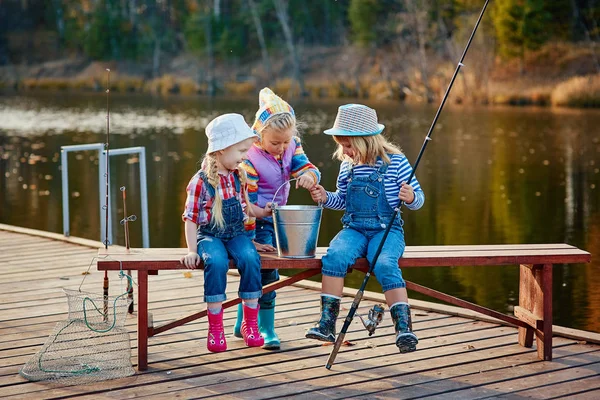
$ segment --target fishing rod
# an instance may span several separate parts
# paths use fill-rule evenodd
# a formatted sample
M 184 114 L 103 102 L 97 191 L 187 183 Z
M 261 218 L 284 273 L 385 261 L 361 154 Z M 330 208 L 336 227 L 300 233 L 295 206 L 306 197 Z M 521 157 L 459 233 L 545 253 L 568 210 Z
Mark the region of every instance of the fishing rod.
M 130 248 L 129 231 L 129 227 L 128 225 L 130 221 L 132 222 L 137 219 L 136 215 L 127 215 L 126 200 L 126 187 L 122 186 L 120 189 L 122 193 L 124 218 L 119 223 L 124 226 L 125 236 L 125 245 L 127 250 L 131 249 Z M 128 310 L 131 315 L 134 311 L 133 294 L 133 288 L 131 280 L 129 278 L 127 285 L 127 291 L 128 297 L 131 301 L 130 305 Z M 131 276 L 131 270 L 128 270 L 128 275 Z
M 344 322 L 342 329 L 337 337 L 334 345 L 326 364 L 326 369 L 331 369 L 349 327 L 357 310 L 364 293 L 365 288 L 372 273 L 391 228 L 404 202 L 401 202 L 394 210 L 393 215 L 388 223 L 384 234 L 363 281 L 359 289 L 356 294 L 348 314 Z M 464 66 L 463 61 L 470 46 L 482 18 L 490 0 L 486 0 L 465 48 L 463 52 L 437 111 L 421 148 L 413 168 L 407 181 L 409 185 L 413 177 L 428 143 L 431 139 L 434 127 L 444 106 L 452 87 L 461 67 Z
M 105 250 L 107 250 L 109 242 L 108 238 L 109 224 L 109 158 L 110 136 L 110 108 L 109 104 L 110 82 L 110 69 L 107 68 L 107 82 L 106 97 L 107 105 L 106 126 L 105 161 L 106 166 L 105 173 L 105 203 L 104 207 L 105 211 L 105 241 L 104 239 Z M 108 296 L 109 286 L 108 271 L 105 271 L 103 283 L 104 313 L 104 319 L 107 320 L 108 316 Z

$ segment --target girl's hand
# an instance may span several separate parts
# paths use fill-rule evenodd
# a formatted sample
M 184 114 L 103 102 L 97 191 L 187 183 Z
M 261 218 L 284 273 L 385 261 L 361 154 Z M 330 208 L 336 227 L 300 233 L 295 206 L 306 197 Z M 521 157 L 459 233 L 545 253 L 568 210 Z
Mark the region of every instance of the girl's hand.
M 325 203 L 327 199 L 327 195 L 325 190 L 322 185 L 316 184 L 311 188 L 309 189 L 311 196 L 313 200 L 314 201 L 318 203 Z
M 254 245 L 257 251 L 262 252 L 271 252 L 276 251 L 275 247 L 272 246 L 267 244 L 262 244 L 258 243 L 253 240 L 252 242 Z
M 186 268 L 191 269 L 195 269 L 199 264 L 201 260 L 201 259 L 197 252 L 193 252 L 189 251 L 188 254 L 180 259 L 180 262 L 186 266 Z
M 296 189 L 300 187 L 310 190 L 316 183 L 314 179 L 311 175 L 312 174 L 305 173 L 304 174 L 298 177 L 296 181 Z
M 272 215 L 273 209 L 273 204 L 272 202 L 268 202 L 262 210 L 263 214 L 261 217 L 262 218 L 268 217 Z
M 402 182 L 399 194 L 399 198 L 406 204 L 410 204 L 414 201 L 415 197 L 414 191 L 413 187 L 405 182 Z

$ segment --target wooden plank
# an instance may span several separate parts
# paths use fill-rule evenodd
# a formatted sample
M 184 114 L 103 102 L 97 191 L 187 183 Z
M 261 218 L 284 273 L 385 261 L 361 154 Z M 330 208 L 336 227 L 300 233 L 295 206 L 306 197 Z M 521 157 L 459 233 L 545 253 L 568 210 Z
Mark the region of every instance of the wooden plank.
M 480 361 L 495 357 L 529 351 L 509 344 L 510 340 L 508 337 L 502 339 L 478 340 L 475 348 L 466 354 L 463 350 L 465 343 L 453 344 L 428 351 L 419 351 L 406 355 L 401 355 L 383 346 L 372 349 L 349 349 L 344 352 L 343 362 L 337 362 L 330 372 L 324 369 L 326 354 L 316 359 L 307 360 L 301 369 L 295 369 L 289 372 L 278 370 L 276 374 L 270 375 L 267 380 L 246 381 L 244 386 L 228 384 L 206 386 L 206 380 L 199 376 L 186 379 L 186 385 L 194 384 L 193 388 L 175 391 L 179 395 L 190 396 L 193 391 L 209 390 L 225 394 L 243 396 L 247 398 L 284 398 L 312 392 L 316 388 L 332 387 L 339 394 L 340 384 L 359 381 L 363 382 L 377 382 L 388 375 L 397 376 L 408 375 L 404 379 L 411 381 L 419 378 L 421 371 L 452 365 L 460 365 L 474 358 Z M 349 397 L 348 393 L 342 392 L 342 397 Z M 293 362 L 293 360 L 283 360 L 279 362 Z
M 61 234 L 42 231 L 34 229 L 26 228 L 3 224 L 0 224 L 0 230 L 29 236 L 34 236 L 46 239 L 69 243 L 75 245 L 83 246 L 89 248 L 103 248 L 104 246 L 101 242 L 92 240 L 75 237 L 66 237 Z M 117 247 L 115 244 L 113 247 Z
M 543 329 L 543 321 L 537 317 L 532 313 L 526 309 L 520 306 L 514 306 L 514 312 L 515 316 L 525 322 L 531 327 L 538 329 Z M 529 347 L 531 346 L 526 346 Z
M 153 363 L 155 371 L 138 375 L 133 386 L 130 381 L 121 388 L 127 390 L 155 382 L 158 377 L 158 383 L 185 379 L 186 386 L 193 383 L 201 388 L 215 372 L 219 371 L 228 375 L 230 371 L 241 370 L 247 370 L 254 374 L 257 368 L 262 365 L 272 370 L 275 366 L 279 372 L 287 367 L 302 374 L 305 368 L 296 371 L 299 363 L 304 363 L 306 367 L 311 369 L 313 374 L 322 375 L 325 353 L 329 352 L 330 347 L 323 347 L 317 341 L 303 339 L 294 343 L 294 347 L 289 350 L 275 353 L 242 347 L 236 352 L 229 352 L 216 355 L 210 353 L 199 358 L 187 358 L 185 364 L 174 365 L 171 361 L 164 363 Z M 341 354 L 348 358 L 348 353 L 352 353 L 351 359 L 356 363 L 358 369 L 371 368 L 380 364 L 393 365 L 399 363 L 397 350 L 393 341 L 394 334 L 387 335 L 388 343 L 373 348 L 366 346 L 357 346 L 344 349 Z M 460 351 L 465 344 L 481 338 L 481 332 L 470 330 L 468 324 L 461 324 L 462 333 L 458 333 L 454 327 L 432 327 L 433 338 L 445 337 L 452 337 L 463 342 L 447 346 L 439 346 L 439 342 L 431 342 L 432 348 L 443 350 L 448 354 Z M 491 339 L 489 346 L 498 347 L 499 340 L 503 343 L 509 343 L 511 338 L 504 333 L 499 339 Z M 102 382 L 94 385 L 100 390 L 111 387 L 111 393 L 118 389 L 110 382 Z M 414 356 L 426 363 L 432 358 L 437 358 L 423 352 Z M 164 374 L 157 374 L 159 370 L 172 372 L 165 378 Z M 261 355 L 259 357 L 247 357 L 251 354 Z M 444 361 L 449 362 L 453 357 L 447 357 Z M 366 342 L 367 338 L 356 341 Z M 428 347 L 425 339 L 424 349 Z M 220 361 L 215 364 L 215 358 Z M 156 388 L 149 389 L 154 392 Z M 498 328 L 502 330 L 508 328 Z
M 562 358 L 560 363 L 538 363 L 530 365 L 517 366 L 489 371 L 485 370 L 481 373 L 457 378 L 447 383 L 443 389 L 430 398 L 435 399 L 442 399 L 450 397 L 454 397 L 467 400 L 499 395 L 514 396 L 522 396 L 518 393 L 524 389 L 536 389 L 537 395 L 534 397 L 541 398 L 553 395 L 551 390 L 547 391 L 545 386 L 575 377 L 580 377 L 588 375 L 597 376 L 600 372 L 600 361 L 597 351 L 581 355 L 577 354 Z M 583 383 L 592 387 L 597 388 L 598 378 Z M 580 361 L 590 357 L 596 361 Z M 540 390 L 544 395 L 540 395 Z
M 313 324 L 319 313 L 318 293 L 288 287 L 279 289 L 276 323 L 282 342 L 282 351 L 274 352 L 247 348 L 241 339 L 231 337 L 231 330 L 236 317 L 236 308 L 226 310 L 224 321 L 229 347 L 226 353 L 211 354 L 205 348 L 207 320 L 199 320 L 150 338 L 150 370 L 129 378 L 65 388 L 47 384 L 26 382 L 16 374 L 20 366 L 41 347 L 55 323 L 65 318 L 66 305 L 59 286 L 78 284 L 89 262 L 87 258 L 73 264 L 71 255 L 60 258 L 61 265 L 40 277 L 25 271 L 16 251 L 14 263 L 8 269 L 20 275 L 18 281 L 0 284 L 1 317 L 0 324 L 0 393 L 15 398 L 55 398 L 60 396 L 94 398 L 107 397 L 113 398 L 142 397 L 169 398 L 178 397 L 246 398 L 282 395 L 300 398 L 344 398 L 354 396 L 365 398 L 403 398 L 402 394 L 421 397 L 448 389 L 447 382 L 459 381 L 461 388 L 492 388 L 507 370 L 519 370 L 505 382 L 524 382 L 521 389 L 501 391 L 508 397 L 524 394 L 539 397 L 563 394 L 571 381 L 584 391 L 591 373 L 583 372 L 589 378 L 574 380 L 591 360 L 585 352 L 598 352 L 599 346 L 577 344 L 572 340 L 554 337 L 555 363 L 538 362 L 534 350 L 522 348 L 515 343 L 516 329 L 498 325 L 503 322 L 484 317 L 495 324 L 470 320 L 477 314 L 445 305 L 444 311 L 461 317 L 449 317 L 429 311 L 439 306 L 412 300 L 414 327 L 420 341 L 417 352 L 400 356 L 394 344 L 395 335 L 388 314 L 374 337 L 368 337 L 358 318 L 353 321 L 347 337 L 355 346 L 342 348 L 333 372 L 325 372 L 323 365 L 331 348 L 304 338 L 304 330 Z M 193 272 L 193 279 L 182 279 L 183 269 L 162 272 L 150 278 L 149 307 L 156 320 L 168 320 L 201 307 L 202 271 Z M 529 374 L 544 373 L 536 368 L 540 366 L 569 366 L 564 371 L 547 370 L 558 377 L 555 384 L 541 383 Z M 95 292 L 101 288 L 102 273 L 93 270 L 83 287 Z M 126 326 L 132 335 L 133 363 L 137 348 L 136 321 L 134 315 L 127 318 Z M 366 295 L 358 312 L 364 314 L 376 302 L 381 302 L 382 293 L 370 300 Z M 572 250 L 572 246 L 556 244 L 532 250 Z M 346 314 L 352 299 L 344 296 L 340 320 Z M 231 277 L 228 293 L 235 294 L 238 277 Z M 449 251 L 447 246 L 439 246 L 433 257 Z M 472 386 L 470 375 L 474 378 L 492 377 Z M 14 314 L 16 319 L 4 320 L 5 311 Z M 111 274 L 111 287 L 116 288 L 118 280 Z M 572 331 L 579 341 L 585 335 L 578 331 Z M 352 295 L 357 290 L 345 288 L 344 293 Z M 524 391 L 527 385 L 535 387 L 536 391 Z M 522 251 L 522 248 L 492 249 Z M 59 280 L 60 276 L 71 277 L 68 281 Z M 37 303 L 33 293 L 38 293 L 40 299 Z M 318 290 L 320 283 L 310 282 Z M 459 390 L 456 395 L 471 392 Z M 462 251 L 478 250 L 466 247 Z M 49 239 L 35 239 L 40 243 Z
M 458 251 L 453 251 L 451 246 L 443 246 L 447 249 L 443 251 L 409 251 L 409 246 L 399 262 L 399 267 L 446 266 L 469 265 L 500 265 L 577 263 L 589 262 L 591 258 L 589 253 L 573 247 L 563 248 L 537 249 L 529 249 L 524 245 L 520 248 L 489 251 L 488 246 L 481 246 L 477 249 Z M 170 248 L 139 249 L 100 249 L 98 253 L 98 269 L 102 270 L 133 269 L 157 270 L 170 269 L 182 269 L 186 268 L 178 261 L 185 255 L 186 249 Z M 273 254 L 261 254 L 264 268 L 270 268 L 287 269 L 292 268 L 320 268 L 320 261 L 325 252 L 325 248 L 318 248 L 316 257 L 311 259 L 290 259 L 280 258 Z M 366 259 L 359 259 L 356 266 L 361 268 L 368 267 Z
M 182 367 L 186 368 L 197 365 L 208 365 L 212 362 L 210 357 L 206 360 L 207 355 L 212 357 L 213 355 L 207 351 L 203 345 L 199 348 L 197 345 L 192 347 L 186 346 L 182 347 L 186 350 L 184 354 L 189 354 L 190 361 L 182 365 Z M 265 352 L 259 349 L 250 349 L 245 347 L 242 340 L 238 339 L 233 339 L 234 349 L 236 344 L 242 352 L 247 353 L 247 352 L 254 353 L 258 352 L 264 355 L 272 355 L 275 353 L 269 352 Z M 435 320 L 431 323 L 436 324 L 431 327 L 436 338 L 442 333 L 439 325 L 443 323 L 438 320 Z M 177 349 L 170 346 L 170 352 L 164 353 L 171 359 L 179 356 Z M 465 322 L 462 322 L 458 325 L 450 325 L 450 329 L 457 329 L 452 327 L 458 326 L 465 330 L 469 329 L 469 324 Z M 219 357 L 226 358 L 235 357 L 236 352 L 234 351 L 227 354 L 220 354 Z M 308 343 L 312 343 L 314 347 L 321 347 L 318 342 L 304 340 Z M 297 349 L 294 342 L 294 348 L 290 349 L 290 351 L 300 351 L 305 347 L 301 346 Z M 297 328 L 294 326 L 289 326 L 290 333 L 295 331 L 297 334 Z M 393 334 L 389 334 L 389 341 L 393 343 Z M 270 362 L 271 357 L 264 358 L 265 362 Z M 243 354 L 241 358 L 246 358 Z
M 435 399 L 450 399 L 527 398 L 516 395 L 511 397 L 513 384 L 521 377 L 527 376 L 536 377 L 544 376 L 550 379 L 570 368 L 569 364 L 578 362 L 579 353 L 572 354 L 558 355 L 559 363 L 542 363 L 529 360 L 525 361 L 523 355 L 508 355 L 476 363 L 467 363 L 460 365 L 450 365 L 418 372 L 418 376 L 412 375 L 412 371 L 405 373 L 385 375 L 372 382 L 362 379 L 357 382 L 341 383 L 335 388 L 340 392 L 352 392 L 355 396 L 412 399 L 420 398 Z M 541 399 L 545 391 L 539 389 L 533 397 Z M 318 397 L 320 391 L 314 391 L 311 395 Z M 536 386 L 534 381 L 531 386 Z

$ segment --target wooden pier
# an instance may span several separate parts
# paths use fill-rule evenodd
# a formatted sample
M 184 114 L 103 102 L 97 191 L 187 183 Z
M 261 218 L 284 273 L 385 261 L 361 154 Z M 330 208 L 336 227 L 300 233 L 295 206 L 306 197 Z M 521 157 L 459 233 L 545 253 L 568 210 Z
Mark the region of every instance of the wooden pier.
M 49 383 L 27 381 L 18 374 L 19 368 L 41 348 L 56 323 L 67 319 L 67 303 L 61 287 L 77 288 L 85 277 L 82 290 L 101 294 L 103 273 L 96 271 L 94 258 L 101 244 L 83 239 L 65 239 L 60 235 L 0 225 L 0 398 L 46 399 L 67 398 L 160 398 L 267 399 L 271 398 L 342 399 L 473 399 L 496 398 L 519 399 L 596 399 L 600 398 L 600 334 L 554 327 L 553 361 L 539 361 L 535 347 L 523 348 L 516 343 L 517 329 L 492 319 L 458 308 L 417 301 L 413 301 L 413 324 L 420 341 L 416 353 L 400 354 L 394 344 L 393 328 L 388 313 L 374 336 L 368 336 L 359 319 L 355 319 L 346 337 L 351 345 L 342 347 L 331 372 L 323 367 L 332 347 L 304 338 L 304 331 L 318 319 L 319 309 L 318 285 L 308 282 L 278 290 L 276 319 L 277 331 L 282 341 L 282 350 L 273 352 L 247 347 L 231 334 L 235 317 L 235 309 L 227 309 L 224 317 L 229 351 L 212 355 L 206 349 L 206 319 L 194 321 L 149 340 L 149 369 L 130 377 L 77 386 L 61 386 Z M 184 271 L 173 270 L 151 277 L 153 290 L 149 294 L 149 307 L 155 323 L 164 322 L 204 309 L 202 301 L 202 271 L 195 271 L 187 278 Z M 136 366 L 136 315 L 130 315 L 126 326 L 131 333 L 132 363 Z M 360 305 L 359 314 L 364 314 L 374 304 L 382 301 L 382 295 L 369 293 Z M 125 292 L 125 282 L 120 281 L 116 273 L 111 273 L 111 294 Z M 237 276 L 231 275 L 227 293 L 233 297 L 237 289 Z M 345 316 L 352 300 L 350 296 L 343 298 L 341 316 Z

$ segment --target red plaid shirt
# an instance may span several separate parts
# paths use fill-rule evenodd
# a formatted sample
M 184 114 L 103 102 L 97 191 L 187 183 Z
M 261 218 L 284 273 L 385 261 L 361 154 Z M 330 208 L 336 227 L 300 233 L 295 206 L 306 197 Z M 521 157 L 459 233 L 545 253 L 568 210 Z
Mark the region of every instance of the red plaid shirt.
M 184 211 L 182 217 L 183 220 L 189 220 L 199 225 L 205 225 L 209 223 L 211 219 L 212 209 L 214 198 L 210 196 L 203 179 L 200 176 L 199 170 L 191 179 L 186 189 L 187 194 Z M 226 175 L 219 174 L 220 182 L 217 190 L 223 200 L 235 197 L 240 201 L 244 215 L 244 221 L 248 220 L 247 207 L 244 194 L 247 189 L 247 185 L 242 185 L 239 194 L 235 189 L 235 180 L 234 175 L 238 173 L 237 171 L 231 171 Z

